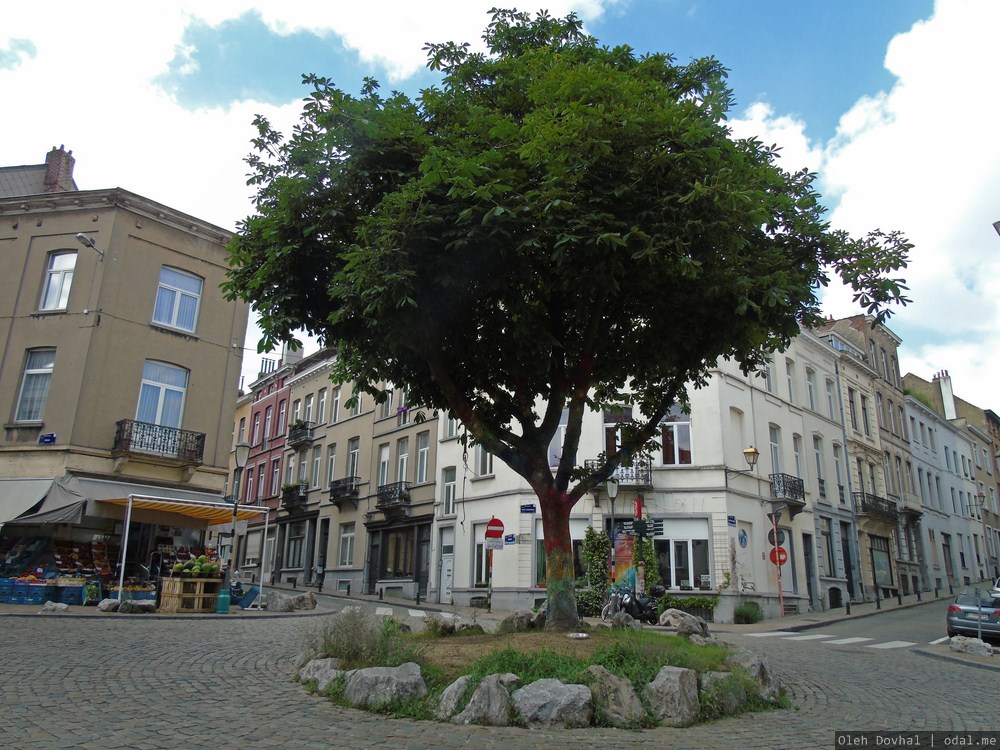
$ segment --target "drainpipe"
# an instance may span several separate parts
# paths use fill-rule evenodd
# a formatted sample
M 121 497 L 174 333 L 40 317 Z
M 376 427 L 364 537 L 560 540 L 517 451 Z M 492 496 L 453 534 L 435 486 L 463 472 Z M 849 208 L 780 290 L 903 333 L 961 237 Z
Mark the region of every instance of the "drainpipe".
M 847 434 L 843 400 L 843 393 L 839 363 L 839 358 L 834 363 L 838 403 L 840 414 L 840 423 L 846 464 L 845 469 L 849 507 L 853 531 L 851 542 L 852 555 L 853 559 L 852 563 L 857 565 L 855 579 L 858 583 L 861 602 L 865 601 L 864 584 L 861 573 L 860 560 L 860 549 L 858 539 L 859 532 L 854 502 L 850 463 L 848 452 L 848 438 Z

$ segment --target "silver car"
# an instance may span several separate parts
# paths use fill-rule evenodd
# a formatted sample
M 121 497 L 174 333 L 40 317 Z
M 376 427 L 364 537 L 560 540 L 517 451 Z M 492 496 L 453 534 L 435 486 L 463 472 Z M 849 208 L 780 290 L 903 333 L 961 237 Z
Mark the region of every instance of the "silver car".
M 1000 639 L 1000 597 L 986 589 L 968 588 L 958 595 L 948 608 L 946 623 L 948 636 L 963 635 L 976 637 Z

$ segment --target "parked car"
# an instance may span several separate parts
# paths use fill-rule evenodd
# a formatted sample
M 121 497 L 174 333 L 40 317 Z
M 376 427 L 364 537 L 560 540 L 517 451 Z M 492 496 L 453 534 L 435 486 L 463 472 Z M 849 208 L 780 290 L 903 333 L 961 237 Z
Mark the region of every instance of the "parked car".
M 997 578 L 994 584 L 992 594 L 995 597 L 1000 597 L 1000 578 Z
M 963 635 L 974 637 L 993 638 L 1000 639 L 1000 597 L 985 589 L 969 588 L 959 594 L 948 608 L 946 622 L 948 636 Z

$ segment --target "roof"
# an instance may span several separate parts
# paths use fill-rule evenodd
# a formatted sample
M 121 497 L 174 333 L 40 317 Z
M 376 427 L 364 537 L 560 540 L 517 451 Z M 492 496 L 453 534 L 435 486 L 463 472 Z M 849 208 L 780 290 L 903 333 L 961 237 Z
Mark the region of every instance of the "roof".
M 0 167 L 0 197 L 14 197 L 45 194 L 45 179 L 47 171 L 47 164 L 27 165 L 7 167 Z M 73 190 L 77 189 L 75 181 L 73 181 Z

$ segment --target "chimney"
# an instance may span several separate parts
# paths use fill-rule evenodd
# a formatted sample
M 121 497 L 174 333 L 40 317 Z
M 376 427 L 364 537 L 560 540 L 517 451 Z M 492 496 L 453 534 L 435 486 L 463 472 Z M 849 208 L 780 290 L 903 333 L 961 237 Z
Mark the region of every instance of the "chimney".
M 61 144 L 58 150 L 54 147 L 46 156 L 46 174 L 44 180 L 44 192 L 48 193 L 72 191 L 76 189 L 73 180 L 73 171 L 75 160 L 71 151 L 66 152 Z
M 953 420 L 957 418 L 957 414 L 952 382 L 949 374 L 947 370 L 943 370 L 933 378 L 937 383 L 940 391 L 945 418 L 949 420 Z

